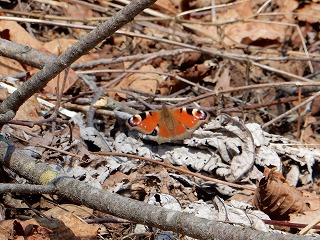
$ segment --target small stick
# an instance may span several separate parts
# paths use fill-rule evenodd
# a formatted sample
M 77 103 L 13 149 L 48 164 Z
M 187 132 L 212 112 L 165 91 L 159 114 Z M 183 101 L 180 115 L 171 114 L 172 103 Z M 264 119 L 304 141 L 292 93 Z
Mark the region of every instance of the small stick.
M 287 116 L 293 112 L 307 104 L 312 101 L 316 98 L 320 96 L 320 91 L 318 92 L 301 103 L 284 113 L 280 115 L 268 122 L 262 125 L 262 128 L 265 128 L 274 123 Z

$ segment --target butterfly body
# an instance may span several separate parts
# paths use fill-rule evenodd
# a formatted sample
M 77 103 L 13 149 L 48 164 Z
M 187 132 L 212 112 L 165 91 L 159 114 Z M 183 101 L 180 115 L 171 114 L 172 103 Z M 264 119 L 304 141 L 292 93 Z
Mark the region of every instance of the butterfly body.
M 176 108 L 170 109 L 164 105 L 161 110 L 157 111 L 147 111 L 129 118 L 126 123 L 129 128 L 137 130 L 145 134 L 147 134 L 149 139 L 155 141 L 159 143 L 168 142 L 172 140 L 176 140 L 183 139 L 189 137 L 193 131 L 197 129 L 200 125 L 208 120 L 209 114 L 201 110 L 190 108 Z

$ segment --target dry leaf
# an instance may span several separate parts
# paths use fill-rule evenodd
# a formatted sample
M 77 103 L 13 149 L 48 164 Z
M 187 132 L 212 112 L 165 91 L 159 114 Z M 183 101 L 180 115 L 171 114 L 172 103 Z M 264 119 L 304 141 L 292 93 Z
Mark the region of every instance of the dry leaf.
M 75 234 L 75 236 L 81 239 L 96 239 L 99 229 L 99 227 L 92 225 L 86 223 L 82 221 L 71 213 L 67 213 L 58 217 L 66 226 L 69 229 Z
M 242 1 L 244 2 L 239 2 L 239 3 L 234 5 L 234 9 L 236 10 L 237 14 L 240 18 L 245 18 L 252 17 L 254 14 L 252 7 L 254 5 L 254 1 Z M 230 21 L 230 18 L 229 19 Z
M 320 19 L 320 3 L 308 3 L 310 4 L 306 4 L 303 8 L 299 9 L 296 11 L 298 14 L 297 16 L 300 21 L 304 21 L 308 22 L 312 24 L 314 23 L 318 23 Z
M 72 17 L 76 19 L 85 19 L 84 17 L 88 18 L 93 17 L 93 12 L 91 7 L 86 6 L 83 4 L 74 4 L 73 2 L 69 2 L 67 6 L 68 6 L 67 8 L 63 9 L 66 17 L 67 16 Z
M 60 39 L 55 39 L 51 41 L 44 44 L 44 48 L 48 50 L 47 51 L 51 52 L 52 54 L 59 55 L 63 52 L 67 50 L 70 47 L 78 41 L 76 39 L 72 39 L 58 38 Z
M 15 233 L 14 239 L 20 239 L 19 237 L 23 237 L 22 239 L 26 239 L 27 236 L 29 240 L 30 239 L 42 239 L 47 240 L 56 239 L 58 238 L 51 238 L 51 236 L 50 236 L 54 231 L 50 229 L 50 227 L 44 226 L 41 224 L 39 224 L 34 218 L 26 221 L 23 221 L 17 220 L 15 224 L 16 226 L 19 225 L 20 232 L 15 232 Z M 50 221 L 51 227 L 57 224 L 53 224 L 54 220 L 48 220 L 46 221 Z
M 4 221 L 0 221 L 0 240 L 5 239 L 13 239 L 15 233 L 13 224 L 14 225 L 16 221 L 14 220 L 2 220 Z
M 278 220 L 287 219 L 290 213 L 294 213 L 295 212 L 300 213 L 309 210 L 310 208 L 305 199 L 300 191 L 293 187 L 288 185 L 285 180 L 281 173 L 275 172 L 275 168 L 273 169 L 265 168 L 264 174 L 264 178 L 261 179 L 255 193 L 253 201 L 253 205 L 270 216 L 270 218 Z
M 273 1 L 277 4 L 278 8 L 278 12 L 284 13 L 292 13 L 292 11 L 294 11 L 299 5 L 298 1 L 294 0 L 285 0 L 287 1 L 279 0 L 275 0 L 277 1 Z M 289 14 L 291 15 L 293 14 Z
M 152 72 L 156 71 L 154 67 L 150 65 L 145 65 L 140 68 L 141 73 L 138 73 L 128 74 L 114 89 L 129 88 L 137 90 L 148 93 L 154 94 L 156 91 L 158 85 L 162 80 L 161 76 L 159 74 L 151 73 Z M 126 94 L 118 93 L 116 94 L 120 96 L 120 97 L 126 99 Z M 114 98 L 114 94 L 109 94 L 112 95 Z
M 275 9 L 275 12 L 282 13 L 277 16 L 277 20 L 280 21 L 288 23 L 293 23 L 296 21 L 295 16 L 295 15 L 291 13 L 296 9 L 299 5 L 298 1 L 294 0 L 288 0 L 284 1 L 280 0 L 275 0 L 274 2 L 278 7 L 279 8 Z
M 225 9 L 221 13 L 217 14 L 218 21 L 223 23 L 224 22 L 228 22 L 237 20 L 243 18 L 249 17 L 253 15 L 253 10 L 251 5 L 251 1 L 244 1 L 244 2 L 236 4 L 232 7 L 229 7 Z
M 319 219 L 320 213 L 320 209 L 313 211 L 307 211 L 303 213 L 298 213 L 290 214 L 290 222 L 294 223 L 307 224 L 308 224 L 314 221 L 315 219 Z M 312 232 L 316 231 L 317 230 L 312 230 Z
M 1 20 L 0 23 L 0 31 L 5 31 L 3 30 L 9 29 L 9 40 L 22 44 L 29 46 L 38 50 L 43 50 L 43 44 L 35 38 L 16 22 L 12 21 L 5 21 Z
M 0 69 L 1 75 L 5 76 L 19 74 L 17 73 L 25 72 L 25 70 L 21 65 L 20 63 L 12 59 L 7 58 L 0 56 Z
M 44 44 L 44 48 L 49 52 L 58 56 L 59 55 L 64 52 L 78 41 L 77 39 L 62 38 L 58 38 Z M 92 56 L 88 57 L 88 54 L 82 56 L 75 62 L 83 62 L 101 58 L 101 56 L 100 55 L 96 56 Z M 93 52 L 92 55 L 95 55 Z
M 8 90 L 4 88 L 0 88 L 0 101 L 2 101 L 6 99 L 9 95 Z
M 74 20 L 79 19 L 84 20 L 93 17 L 93 9 L 89 6 L 88 6 L 81 4 L 77 4 L 74 2 L 68 2 L 67 6 L 68 7 L 63 9 L 64 11 L 64 16 L 72 17 Z M 80 36 L 86 35 L 88 31 L 84 29 L 78 28 L 74 28 L 72 31 Z M 72 23 L 82 25 L 84 24 L 83 21 L 75 21 Z
M 226 38 L 224 39 L 224 43 L 228 45 L 232 45 L 235 43 L 240 43 L 249 45 L 255 42 L 263 43 L 265 42 L 267 43 L 271 41 L 274 42 L 282 42 L 285 37 L 285 31 L 287 26 L 264 23 L 254 22 L 243 22 L 237 23 L 232 25 L 226 26 L 225 31 Z
M 77 239 L 96 239 L 98 233 L 99 227 L 87 224 L 76 217 L 71 213 L 65 213 L 56 218 L 42 218 L 37 216 L 30 220 L 26 221 L 19 221 L 24 232 L 22 236 L 28 236 L 34 239 L 48 239 L 53 240 L 66 239 L 70 240 Z
M 56 39 L 52 41 L 45 44 L 44 47 L 46 49 L 53 54 L 58 55 L 65 51 L 70 47 L 78 41 L 74 39 Z M 47 83 L 47 84 L 44 88 L 44 90 L 48 93 L 55 94 L 58 82 L 59 80 L 59 89 L 61 90 L 63 83 L 65 72 L 63 72 Z M 63 91 L 64 92 L 66 92 L 78 79 L 78 77 L 75 72 L 71 69 L 69 69 L 68 74 Z M 35 70 L 31 72 L 34 74 L 38 70 Z
M 66 71 L 63 71 L 57 76 L 55 78 L 48 82 L 46 86 L 44 87 L 44 91 L 48 92 L 46 93 L 56 94 L 56 90 L 59 82 L 59 91 L 60 93 L 63 86 L 64 79 L 65 77 Z M 79 79 L 77 75 L 74 70 L 70 69 L 68 69 L 67 74 L 67 78 L 63 89 L 63 93 L 64 93 L 69 90 L 69 88 L 73 86 L 77 81 Z
M 220 74 L 218 75 L 220 76 L 216 76 L 217 80 L 216 86 L 215 86 L 214 90 L 218 91 L 222 90 L 226 90 L 226 89 L 230 88 L 230 80 L 231 82 L 229 67 L 227 67 L 222 69 Z
M 69 212 L 70 213 L 72 213 L 78 217 L 83 218 L 88 218 L 92 216 L 93 212 L 93 210 L 84 206 L 80 206 L 72 204 L 63 204 L 52 208 L 44 213 L 47 216 L 55 218 L 60 218 L 58 217 Z
M 151 6 L 158 9 L 162 12 L 167 12 L 175 15 L 176 14 L 178 13 L 177 10 L 172 2 L 173 1 L 167 0 L 157 0 L 153 6 Z
M 319 215 L 320 217 L 320 202 L 319 195 L 318 195 L 314 192 L 310 193 L 305 191 L 304 190 L 303 195 L 307 200 L 308 205 L 309 203 L 310 208 L 311 209 L 302 213 L 296 213 L 290 214 L 290 222 L 297 223 L 308 224 L 313 222 L 318 219 L 319 220 L 320 220 Z
M 302 143 L 309 144 L 313 144 L 320 145 L 320 140 L 318 132 L 318 123 L 316 118 L 312 116 L 306 116 L 305 118 L 304 127 L 301 133 L 300 140 Z
M 16 114 L 14 118 L 14 120 L 24 120 L 36 122 L 36 121 L 43 120 L 43 118 L 40 113 L 41 113 L 41 110 L 40 105 L 37 100 L 35 96 L 33 95 L 20 107 Z M 19 129 L 24 129 L 28 131 L 30 131 L 31 128 L 32 130 L 32 131 L 36 131 L 40 129 L 39 125 L 35 125 L 34 127 L 30 128 L 25 126 L 19 126 Z

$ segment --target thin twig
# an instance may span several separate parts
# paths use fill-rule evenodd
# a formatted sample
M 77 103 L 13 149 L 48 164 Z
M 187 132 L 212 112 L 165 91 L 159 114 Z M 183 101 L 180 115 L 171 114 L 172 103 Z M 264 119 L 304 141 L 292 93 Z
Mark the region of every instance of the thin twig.
M 316 98 L 320 96 L 320 91 L 318 92 L 304 101 L 299 104 L 286 112 L 280 115 L 268 122 L 262 125 L 262 128 L 265 128 L 287 116 L 298 109 L 304 106 L 315 99 Z
M 72 153 L 71 153 L 67 151 L 63 150 L 53 147 L 45 145 L 39 143 L 35 144 L 40 147 L 46 148 L 52 150 L 57 151 L 55 152 L 59 152 L 63 154 L 78 158 L 78 159 L 82 159 L 82 156 Z
M 185 105 L 191 102 L 192 101 L 197 101 L 213 96 L 219 96 L 217 95 L 228 93 L 240 91 L 246 91 L 256 89 L 273 88 L 277 87 L 292 86 L 320 86 L 320 82 L 283 82 L 281 83 L 277 83 L 277 86 L 273 83 L 258 84 L 245 86 L 238 87 L 234 88 L 230 88 L 222 90 L 218 90 L 207 93 L 196 97 L 190 98 L 175 105 L 175 107 L 180 107 Z

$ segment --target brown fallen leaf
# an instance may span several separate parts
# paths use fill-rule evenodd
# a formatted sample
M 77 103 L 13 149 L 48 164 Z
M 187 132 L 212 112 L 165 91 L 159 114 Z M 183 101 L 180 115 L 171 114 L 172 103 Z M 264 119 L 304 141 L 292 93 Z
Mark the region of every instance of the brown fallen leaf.
M 62 8 L 64 12 L 64 16 L 72 17 L 74 19 L 80 19 L 89 18 L 93 17 L 93 12 L 91 7 L 82 4 L 78 4 L 75 2 L 68 2 L 67 7 L 68 8 Z M 86 34 L 87 34 L 87 30 L 86 30 L 79 28 L 75 28 L 74 27 L 73 32 L 78 34 L 78 36 L 82 36 Z M 81 21 L 75 21 L 74 24 L 78 24 L 80 25 L 84 23 Z
M 242 1 L 244 2 L 239 2 L 239 4 L 235 4 L 233 7 L 233 8 L 228 9 L 229 14 L 224 14 L 224 17 L 228 16 L 229 18 L 225 20 L 229 20 L 234 17 L 237 16 L 240 18 L 246 18 L 251 17 L 254 13 L 252 8 L 253 6 L 251 1 Z M 232 11 L 235 10 L 236 12 L 236 14 L 231 14 L 235 12 Z
M 311 23 L 311 24 L 320 22 L 319 21 L 319 17 L 320 13 L 319 8 L 320 10 L 320 3 L 311 3 L 304 5 L 304 7 L 300 9 L 299 9 L 295 12 L 298 14 L 297 16 L 300 21 L 305 21 Z
M 63 84 L 66 72 L 67 71 L 63 71 L 57 76 L 48 82 L 46 86 L 44 87 L 44 91 L 51 94 L 56 94 L 56 89 L 58 85 L 58 81 L 59 83 L 59 91 L 61 91 Z M 73 69 L 68 69 L 68 71 L 66 81 L 63 89 L 63 93 L 64 93 L 69 90 L 69 88 L 73 86 L 77 81 L 79 78 Z
M 74 39 L 55 39 L 45 44 L 44 47 L 45 49 L 53 54 L 58 55 L 65 51 L 70 47 L 78 41 Z M 63 82 L 65 71 L 50 81 L 48 83 L 44 88 L 44 90 L 48 93 L 55 94 L 56 92 L 56 88 L 58 84 L 58 80 L 59 82 L 59 87 L 60 91 L 63 85 Z M 65 92 L 79 79 L 77 75 L 74 70 L 70 69 L 69 68 L 68 74 L 63 92 Z M 34 69 L 33 74 L 39 70 L 35 70 Z M 81 58 L 78 61 L 80 60 Z
M 306 211 L 302 213 L 296 213 L 290 214 L 290 222 L 295 223 L 307 224 L 310 225 L 301 231 L 306 232 L 310 231 L 315 232 L 315 231 L 319 232 L 319 230 L 310 230 L 312 226 L 317 225 L 320 221 L 320 200 L 319 195 L 318 195 L 314 192 L 310 193 L 305 191 L 303 193 L 304 197 L 306 197 L 309 205 L 310 205 L 310 210 Z
M 84 206 L 80 206 L 72 204 L 62 204 L 58 206 L 55 206 L 52 208 L 44 212 L 45 215 L 49 217 L 56 218 L 58 218 L 64 214 L 71 213 L 78 217 L 83 218 L 83 219 L 91 217 L 93 214 L 93 210 Z
M 306 198 L 303 197 L 302 193 L 295 188 L 296 187 L 289 186 L 282 174 L 278 172 L 275 172 L 275 168 L 271 169 L 265 168 L 264 174 L 264 178 L 261 179 L 257 188 L 254 195 L 253 204 L 256 207 L 260 210 L 269 215 L 271 219 L 276 220 L 287 220 L 290 213 L 301 213 L 310 210 L 310 206 Z
M 225 90 L 229 88 L 230 88 L 230 81 L 231 83 L 230 72 L 229 67 L 224 67 L 226 68 L 221 69 L 219 76 L 214 77 L 217 78 L 216 86 L 215 86 L 214 90 L 218 91 L 221 90 Z
M 15 232 L 13 224 L 14 225 L 16 221 L 17 220 L 11 219 L 10 220 L 6 220 L 0 221 L 0 239 L 13 239 Z
M 5 76 L 19 74 L 17 73 L 25 72 L 25 70 L 20 63 L 12 59 L 7 58 L 0 56 L 0 60 L 1 64 L 0 65 L 0 69 L 1 75 Z
M 75 234 L 75 236 L 81 239 L 96 239 L 99 229 L 99 227 L 97 226 L 91 225 L 86 223 L 82 221 L 71 213 L 67 213 L 58 217 L 68 228 L 69 229 Z
M 178 13 L 177 8 L 176 10 L 175 6 L 171 0 L 157 0 L 153 6 L 152 7 L 161 11 L 162 12 L 166 12 L 174 15 Z
M 56 238 L 51 238 L 50 235 L 51 235 L 53 231 L 46 227 L 42 226 L 37 223 L 35 219 L 31 219 L 26 221 L 16 220 L 7 220 L 1 221 L 0 228 L 1 233 L 9 237 L 5 239 L 41 239 L 45 240 L 54 239 L 58 239 Z M 10 233 L 11 237 L 8 236 L 8 233 Z M 69 240 L 74 239 L 72 238 L 68 238 Z M 7 231 L 3 231 L 4 228 Z
M 280 21 L 289 23 L 293 23 L 295 22 L 295 18 L 293 14 L 291 13 L 299 6 L 299 2 L 296 0 L 285 0 L 287 1 L 276 0 L 275 3 L 277 5 L 277 9 L 274 10 L 274 12 L 282 13 L 284 14 L 280 14 L 277 16 L 277 20 Z
M 14 118 L 14 120 L 26 120 L 35 122 L 38 121 L 43 120 L 43 118 L 41 115 L 41 110 L 40 105 L 36 98 L 34 95 L 28 99 L 19 109 L 16 114 Z M 35 127 L 30 128 L 26 126 L 19 126 L 19 131 L 22 130 L 31 131 L 29 130 L 36 131 L 40 129 L 40 126 L 38 125 L 33 126 Z
M 76 217 L 71 213 L 63 213 L 57 218 L 44 218 L 36 216 L 30 220 L 24 221 L 16 221 L 16 225 L 19 224 L 19 228 L 20 230 L 18 235 L 16 230 L 15 240 L 19 236 L 28 236 L 28 239 L 66 239 L 70 240 L 77 239 L 96 239 L 99 227 L 87 224 Z M 14 226 L 11 227 L 14 228 Z
M 318 131 L 319 127 L 319 123 L 316 118 L 317 117 L 311 116 L 306 116 L 304 120 L 304 126 L 302 131 L 301 132 L 300 141 L 305 144 L 313 144 L 320 145 L 320 137 Z
M 307 211 L 303 213 L 298 213 L 290 214 L 290 222 L 295 223 L 305 224 L 309 224 L 313 222 L 318 219 L 319 222 L 320 220 L 319 218 L 320 214 L 320 209 L 313 211 Z M 311 232 L 315 232 L 320 230 L 318 229 L 319 230 L 312 229 L 312 230 L 310 229 Z
M 236 43 L 246 44 L 248 45 L 252 44 L 256 42 L 263 43 L 265 44 L 271 42 L 282 42 L 285 37 L 285 33 L 287 26 L 256 22 L 244 22 L 238 23 L 232 25 L 226 26 L 225 31 L 225 36 L 228 36 L 224 40 L 225 45 L 232 45 Z
M 1 20 L 0 23 L 0 31 L 3 31 L 7 29 L 9 30 L 9 38 L 8 40 L 29 46 L 36 49 L 41 51 L 44 50 L 43 46 L 44 45 L 29 33 L 21 26 L 16 22 L 14 21 L 7 21 Z
M 153 94 L 156 92 L 158 85 L 162 80 L 161 76 L 159 74 L 153 73 L 152 72 L 156 71 L 154 67 L 150 65 L 145 65 L 140 68 L 141 73 L 135 73 L 126 75 L 126 77 L 114 88 L 116 89 L 129 88 L 137 90 L 144 92 Z M 115 93 L 110 93 L 110 97 L 114 98 L 116 94 L 117 95 L 124 99 L 128 98 L 127 97 L 126 94 L 119 93 L 113 94 Z

